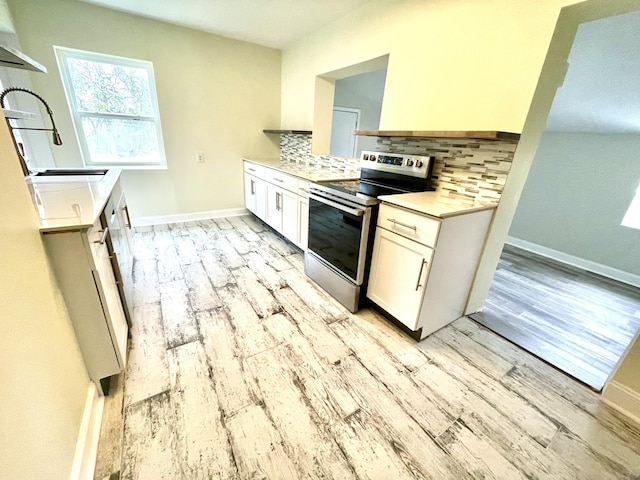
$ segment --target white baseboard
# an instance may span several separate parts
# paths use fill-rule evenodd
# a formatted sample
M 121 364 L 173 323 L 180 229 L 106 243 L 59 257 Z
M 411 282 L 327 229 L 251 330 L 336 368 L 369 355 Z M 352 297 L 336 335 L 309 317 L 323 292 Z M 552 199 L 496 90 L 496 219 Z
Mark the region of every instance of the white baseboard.
M 132 223 L 133 227 L 148 226 L 163 224 L 202 220 L 217 218 L 246 215 L 250 212 L 241 206 L 240 208 L 225 209 L 181 214 L 143 217 L 133 218 Z
M 78 436 L 70 480 L 93 480 L 100 432 L 104 402 L 104 397 L 100 396 L 94 383 L 90 382 L 82 420 Z
M 605 387 L 600 399 L 614 409 L 621 413 L 640 429 L 640 393 L 616 381 L 610 381 Z
M 629 273 L 604 265 L 595 262 L 571 255 L 546 247 L 514 237 L 508 236 L 506 242 L 508 244 L 539 255 L 600 275 L 636 287 L 640 287 L 640 275 Z

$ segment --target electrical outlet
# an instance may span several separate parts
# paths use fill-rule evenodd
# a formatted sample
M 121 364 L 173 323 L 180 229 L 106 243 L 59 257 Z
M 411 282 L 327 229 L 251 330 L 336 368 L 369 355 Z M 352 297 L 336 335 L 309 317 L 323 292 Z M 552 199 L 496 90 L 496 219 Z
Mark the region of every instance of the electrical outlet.
M 204 163 L 205 159 L 204 158 L 204 153 L 200 152 L 198 153 L 197 154 L 197 163 Z

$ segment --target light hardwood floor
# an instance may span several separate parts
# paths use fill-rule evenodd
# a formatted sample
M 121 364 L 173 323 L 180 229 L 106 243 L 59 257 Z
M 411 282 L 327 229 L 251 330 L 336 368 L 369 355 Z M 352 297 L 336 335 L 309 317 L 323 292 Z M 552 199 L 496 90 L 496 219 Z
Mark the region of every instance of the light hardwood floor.
M 509 245 L 505 245 L 486 303 L 482 311 L 472 315 L 473 319 L 599 391 L 640 327 L 640 289 L 543 257 Z
M 95 479 L 330 479 L 555 479 L 630 479 L 640 474 L 640 432 L 599 403 L 598 395 L 470 320 L 462 318 L 419 343 L 405 335 L 369 309 L 352 315 L 304 276 L 302 256 L 251 216 L 138 229 L 136 233 L 135 305 L 127 371 L 106 401 Z

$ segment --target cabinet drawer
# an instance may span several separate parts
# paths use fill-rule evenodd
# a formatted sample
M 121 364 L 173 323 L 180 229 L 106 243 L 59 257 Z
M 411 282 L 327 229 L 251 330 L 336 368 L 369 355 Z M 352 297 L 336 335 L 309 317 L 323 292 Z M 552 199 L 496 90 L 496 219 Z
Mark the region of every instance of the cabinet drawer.
M 275 185 L 295 193 L 297 193 L 298 189 L 298 178 L 282 173 L 278 171 L 266 168 L 265 171 L 265 180 Z
M 436 245 L 437 238 L 441 222 L 432 218 L 407 210 L 388 205 L 383 203 L 380 208 L 377 225 L 386 229 L 397 233 L 405 237 L 419 242 L 425 245 L 433 247 Z
M 258 178 L 264 179 L 265 177 L 265 167 L 252 163 L 244 161 L 244 171 L 251 174 Z

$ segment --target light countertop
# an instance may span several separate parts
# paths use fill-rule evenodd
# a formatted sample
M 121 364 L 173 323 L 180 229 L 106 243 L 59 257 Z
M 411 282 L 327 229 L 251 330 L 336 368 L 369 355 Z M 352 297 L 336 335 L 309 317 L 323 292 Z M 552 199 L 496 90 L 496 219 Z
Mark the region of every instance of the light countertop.
M 306 164 L 284 161 L 278 158 L 254 159 L 245 158 L 243 160 L 277 170 L 290 175 L 312 182 L 325 182 L 351 180 L 356 180 L 360 178 L 359 171 L 353 169 L 349 169 L 310 164 Z
M 112 168 L 104 175 L 87 175 L 40 177 L 27 177 L 26 179 L 35 207 L 40 219 L 40 231 L 44 233 L 65 230 L 81 230 L 92 226 L 103 210 L 121 173 L 121 168 Z
M 406 208 L 424 214 L 444 219 L 455 216 L 496 208 L 497 203 L 482 203 L 445 196 L 437 192 L 429 191 L 431 192 L 422 192 L 387 195 L 380 196 L 378 199 L 386 203 Z

